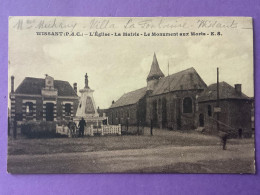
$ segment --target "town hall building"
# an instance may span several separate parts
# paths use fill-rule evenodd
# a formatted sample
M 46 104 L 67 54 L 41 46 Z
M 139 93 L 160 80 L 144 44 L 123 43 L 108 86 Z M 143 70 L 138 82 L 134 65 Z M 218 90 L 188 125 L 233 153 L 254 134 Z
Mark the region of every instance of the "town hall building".
M 74 88 L 66 81 L 54 80 L 54 78 L 50 76 L 46 75 L 45 79 L 38 78 L 26 77 L 18 87 L 14 91 L 14 76 L 11 77 L 11 90 L 10 94 L 11 108 L 11 120 L 22 121 L 50 121 L 69 120 L 74 117 L 77 110 L 79 99 L 77 92 L 77 85 L 78 84 L 74 83 Z

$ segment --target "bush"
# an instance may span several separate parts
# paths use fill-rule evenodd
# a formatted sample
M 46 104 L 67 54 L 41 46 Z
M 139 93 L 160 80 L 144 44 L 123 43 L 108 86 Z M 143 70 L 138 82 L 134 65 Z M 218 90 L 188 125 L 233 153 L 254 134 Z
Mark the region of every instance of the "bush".
M 42 121 L 29 121 L 22 124 L 21 125 L 21 133 L 27 137 L 30 138 L 44 138 L 55 137 L 56 135 L 56 122 L 50 121 L 52 122 Z
M 144 131 L 144 127 L 142 126 L 137 127 L 139 126 L 137 125 L 131 125 L 131 126 L 129 125 L 127 129 L 127 126 L 123 125 L 121 126 L 122 130 L 122 135 L 143 135 Z

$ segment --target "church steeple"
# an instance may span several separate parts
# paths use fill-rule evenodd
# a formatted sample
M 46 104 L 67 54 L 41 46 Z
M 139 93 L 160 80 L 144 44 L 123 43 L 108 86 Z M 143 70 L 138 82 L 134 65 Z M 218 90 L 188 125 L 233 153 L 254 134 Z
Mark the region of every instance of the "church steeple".
M 156 55 L 154 52 L 153 60 L 150 71 L 147 78 L 147 91 L 153 91 L 160 78 L 164 77 L 164 75 L 159 66 L 156 56 Z
M 153 60 L 150 71 L 147 78 L 147 81 L 162 78 L 160 77 L 164 77 L 164 75 L 159 66 L 156 55 L 154 52 Z

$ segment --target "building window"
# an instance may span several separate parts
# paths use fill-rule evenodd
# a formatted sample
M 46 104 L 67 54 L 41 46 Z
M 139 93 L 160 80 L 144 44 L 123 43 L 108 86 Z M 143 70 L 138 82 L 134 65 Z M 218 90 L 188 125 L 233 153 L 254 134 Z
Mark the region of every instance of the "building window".
M 208 116 L 212 116 L 212 109 L 211 105 L 208 105 Z
M 65 116 L 71 116 L 71 104 L 67 103 L 65 105 Z
M 119 110 L 118 112 L 118 122 L 120 125 L 121 121 L 121 114 Z
M 26 116 L 33 116 L 33 103 L 31 102 L 26 102 Z
M 111 113 L 111 120 L 112 126 L 114 123 L 114 115 L 112 111 Z
M 185 99 L 184 97 L 183 104 L 183 113 L 192 113 L 192 99 L 190 97 L 186 97 Z

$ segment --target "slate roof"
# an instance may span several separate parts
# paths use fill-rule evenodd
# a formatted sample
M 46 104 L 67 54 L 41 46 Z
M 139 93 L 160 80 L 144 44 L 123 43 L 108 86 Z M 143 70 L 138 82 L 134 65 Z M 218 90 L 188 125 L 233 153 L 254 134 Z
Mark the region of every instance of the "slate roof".
M 145 96 L 146 92 L 146 87 L 133 91 L 130 92 L 125 94 L 118 99 L 114 104 L 112 104 L 110 108 L 120 107 L 122 106 L 131 105 L 137 103 L 141 98 Z
M 45 87 L 45 79 L 38 78 L 26 77 L 18 87 L 15 91 L 16 94 L 20 94 L 37 95 L 41 95 L 41 89 Z M 54 80 L 54 88 L 58 90 L 58 96 L 72 96 L 77 97 L 77 95 L 72 87 L 69 83 L 70 82 L 58 80 Z
M 228 84 L 229 83 L 224 82 L 220 82 L 219 85 L 219 98 L 222 99 L 250 99 L 249 97 L 242 93 L 240 93 L 236 92 L 235 88 Z M 216 100 L 217 98 L 217 83 L 214 83 L 209 86 L 207 90 L 206 90 L 198 97 L 198 101 L 201 102 L 205 101 Z
M 203 80 L 201 78 L 195 69 L 193 67 L 188 69 L 187 69 L 168 76 L 160 79 L 156 87 L 153 91 L 151 95 L 157 95 L 169 92 L 181 90 L 201 89 L 205 89 L 208 87 L 207 86 Z
M 150 94 L 151 96 L 158 95 L 169 92 L 169 88 L 170 90 L 171 91 L 186 90 L 197 89 L 205 89 L 208 87 L 198 74 L 194 68 L 189 68 L 166 77 L 160 78 L 158 83 L 156 87 L 152 93 Z M 120 107 L 137 103 L 146 93 L 147 88 L 145 87 L 140 89 L 139 89 L 125 94 L 118 99 L 114 104 L 112 104 L 110 108 Z
M 156 56 L 156 55 L 154 52 L 153 60 L 150 71 L 148 75 L 147 79 L 154 77 L 158 78 L 163 77 L 164 77 L 164 75 L 159 66 Z

